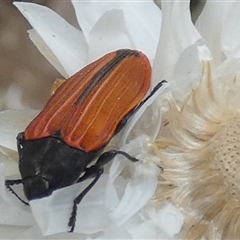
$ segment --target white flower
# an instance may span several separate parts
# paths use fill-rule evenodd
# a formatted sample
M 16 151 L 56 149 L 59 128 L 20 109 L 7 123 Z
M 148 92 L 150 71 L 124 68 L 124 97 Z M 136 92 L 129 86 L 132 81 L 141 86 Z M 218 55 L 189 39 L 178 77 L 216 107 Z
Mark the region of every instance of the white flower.
M 25 3 L 17 4 L 20 10 L 34 27 L 30 32 L 30 37 L 40 50 L 55 67 L 66 77 L 71 75 L 89 62 L 110 51 L 125 47 L 138 49 L 147 54 L 153 64 L 153 85 L 164 79 L 168 80 L 171 84 L 167 92 L 159 91 L 160 98 L 156 99 L 145 112 L 136 115 L 117 138 L 121 143 L 121 149 L 142 160 L 137 164 L 132 164 L 118 156 L 111 165 L 105 166 L 110 168 L 80 205 L 78 215 L 76 230 L 78 238 L 109 238 L 113 239 L 134 238 L 173 238 L 180 229 L 183 237 L 188 233 L 191 213 L 203 214 L 197 210 L 197 204 L 192 208 L 181 203 L 186 203 L 183 193 L 182 188 L 190 186 L 192 182 L 184 182 L 180 173 L 188 167 L 187 157 L 183 161 L 180 155 L 199 146 L 199 142 L 192 135 L 192 130 L 196 130 L 196 119 L 188 116 L 199 117 L 195 112 L 198 105 L 192 104 L 193 98 L 191 94 L 192 88 L 196 88 L 192 93 L 198 92 L 198 96 L 219 92 L 218 86 L 230 87 L 232 93 L 225 96 L 236 110 L 239 100 L 237 71 L 239 71 L 239 31 L 235 30 L 240 8 L 238 2 L 223 2 L 207 1 L 204 9 L 195 26 L 192 24 L 189 11 L 189 1 L 176 1 L 162 1 L 162 25 L 159 43 L 158 36 L 161 19 L 161 12 L 151 1 L 141 2 L 109 2 L 79 1 L 73 2 L 82 32 L 74 28 L 50 10 L 39 6 Z M 70 214 L 72 201 L 87 182 L 57 190 L 49 197 L 31 202 L 32 211 L 44 235 L 57 233 L 53 237 L 72 238 L 59 231 L 68 231 L 67 222 Z M 18 121 L 12 121 L 19 113 L 15 112 L 9 120 L 9 125 L 0 117 L 1 132 L 12 136 L 11 131 L 16 136 L 17 132 L 23 131 L 25 126 L 13 127 L 12 122 L 19 125 Z M 27 221 L 26 226 L 31 227 L 26 231 L 25 227 L 20 230 L 20 237 L 25 238 L 41 237 L 41 233 L 36 225 L 31 226 Z M 215 104 L 215 100 L 207 98 L 202 101 L 204 108 L 197 109 L 206 119 L 208 103 Z M 164 172 L 159 178 L 158 192 L 153 200 L 149 200 L 155 191 L 158 176 L 161 172 L 157 165 L 164 165 Z M 200 236 L 201 222 L 193 221 L 197 233 L 189 231 L 190 236 Z M 6 142 L 6 138 L 0 138 L 0 145 L 13 149 L 11 140 Z M 1 197 L 8 203 L 7 198 L 11 197 L 11 193 L 6 193 L 2 182 Z M 25 211 L 17 201 L 12 200 L 19 211 Z M 5 223 L 9 224 L 20 225 L 10 219 Z M 190 171 L 191 181 L 196 173 Z M 207 236 L 218 236 L 206 231 Z M 170 107 L 164 99 L 170 99 Z M 92 18 L 89 13 L 90 9 L 94 12 Z M 170 222 L 161 221 L 166 217 Z M 3 116 L 13 113 L 3 112 Z M 207 90 L 209 86 L 213 86 L 211 91 Z M 27 220 L 32 216 L 29 211 Z M 158 135 L 159 140 L 153 142 Z M 187 216 L 183 226 L 184 216 Z M 172 229 L 167 228 L 172 223 Z M 201 232 L 203 238 L 206 232 Z M 191 131 L 187 130 L 190 125 Z M 215 224 L 216 230 L 219 225 Z M 201 80 L 203 76 L 206 81 Z M 195 104 L 200 100 L 196 99 Z
M 161 12 L 152 1 L 140 3 L 136 2 L 114 3 L 79 2 L 73 2 L 82 31 L 73 27 L 51 10 L 36 4 L 24 3 L 14 3 L 33 26 L 29 33 L 31 39 L 51 63 L 66 77 L 70 76 L 88 63 L 108 52 L 122 48 L 130 48 L 142 50 L 153 61 L 160 32 Z M 78 237 L 101 237 L 116 229 L 123 229 L 115 237 L 117 238 L 124 234 L 131 237 L 130 229 L 143 222 L 139 210 L 144 207 L 156 190 L 157 184 L 158 166 L 150 161 L 154 157 L 150 152 L 152 140 L 150 136 L 140 136 L 121 149 L 144 161 L 134 166 L 118 156 L 115 160 L 109 174 L 107 170 L 92 190 L 84 199 L 78 209 L 77 225 L 74 231 L 80 233 Z M 31 201 L 31 209 L 38 226 L 28 221 L 32 216 L 28 208 L 27 216 L 20 220 L 13 219 L 3 220 L 6 225 L 23 225 L 31 228 L 27 231 L 23 227 L 20 237 L 25 238 L 31 238 L 37 235 L 39 239 L 41 235 L 38 225 L 43 235 L 65 236 L 64 234 L 56 235 L 57 233 L 69 231 L 68 223 L 73 201 L 78 194 L 88 185 L 89 181 L 72 186 L 56 191 L 48 198 Z M 9 149 L 16 150 L 16 143 L 15 138 L 18 132 L 24 131 L 28 123 L 27 119 L 31 120 L 37 111 L 5 111 L 1 113 L 2 153 L 9 157 Z M 4 201 L 4 208 L 9 205 L 9 212 L 13 203 L 14 211 L 25 213 L 26 209 L 12 194 L 5 190 L 2 178 L 2 187 L 1 196 Z M 131 139 L 126 137 L 137 120 L 143 113 L 143 111 L 155 98 L 145 104 L 139 113 L 132 120 L 124 135 L 123 143 Z M 120 173 L 127 168 L 131 169 L 128 177 L 123 178 Z M 21 196 L 22 192 L 21 185 L 13 189 Z M 87 17 L 91 8 L 92 18 Z M 156 121 L 158 114 L 151 121 Z M 154 96 L 159 95 L 165 87 Z M 5 165 L 6 169 L 13 167 Z
M 240 101 L 239 55 L 240 51 L 239 40 L 239 34 L 235 34 L 235 27 L 239 14 L 239 2 L 233 2 L 217 3 L 213 1 L 208 1 L 196 24 L 197 28 L 206 41 L 210 51 L 204 46 L 198 49 L 198 60 L 191 65 L 198 68 L 199 75 L 192 76 L 191 71 L 185 72 L 185 80 L 196 77 L 195 85 L 191 91 L 186 91 L 186 88 L 173 89 L 173 97 L 169 97 L 168 111 L 164 117 L 165 121 L 159 133 L 159 138 L 156 142 L 160 148 L 158 154 L 165 171 L 160 177 L 158 192 L 155 196 L 156 203 L 160 204 L 169 201 L 182 209 L 186 217 L 182 228 L 177 237 L 183 239 L 238 239 L 240 232 L 238 226 L 240 222 L 239 213 L 240 213 L 239 196 L 240 192 L 238 171 L 240 159 L 239 131 Z M 175 75 L 175 85 L 182 76 Z M 205 21 L 208 16 L 211 22 Z M 184 59 L 179 58 L 186 64 Z

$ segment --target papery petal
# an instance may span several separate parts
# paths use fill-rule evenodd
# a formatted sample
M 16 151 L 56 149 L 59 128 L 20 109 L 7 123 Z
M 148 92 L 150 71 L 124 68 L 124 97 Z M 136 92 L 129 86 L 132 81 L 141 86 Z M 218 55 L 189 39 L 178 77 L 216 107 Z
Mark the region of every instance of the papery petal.
M 129 226 L 123 225 L 122 226 L 112 227 L 109 228 L 105 230 L 103 234 L 102 233 L 99 237 L 95 238 L 98 240 L 103 239 L 101 240 L 112 239 L 118 239 L 116 240 L 125 239 L 131 239 L 131 235 L 128 233 L 127 228 Z
M 24 227 L 20 226 L 20 227 L 14 225 L 12 226 L 0 225 L 0 233 L 1 239 L 22 239 L 18 237 L 30 227 Z M 30 238 L 33 239 L 33 237 Z M 26 237 L 25 239 L 27 239 Z
M 88 239 L 86 235 L 85 234 L 73 233 L 69 234 L 68 232 L 64 233 L 54 234 L 46 237 L 42 236 L 42 234 L 38 226 L 36 225 L 33 227 L 32 227 L 26 231 L 19 235 L 17 239 L 45 239 L 43 240 L 50 239 L 55 239 L 53 240 L 60 239 L 86 239 L 86 240 Z
M 142 208 L 150 199 L 153 195 L 156 189 L 157 185 L 157 180 L 156 167 L 155 165 L 149 166 L 144 165 L 137 167 L 136 171 L 128 183 L 123 197 L 120 203 L 116 209 L 110 214 L 111 218 L 116 222 L 116 224 L 120 225 L 126 221 L 130 218 Z
M 75 28 L 67 22 L 52 10 L 46 7 L 39 5 L 31 3 L 25 3 L 15 2 L 14 4 L 25 17 L 33 27 L 38 34 L 40 38 L 44 41 L 58 59 L 68 75 L 68 77 L 72 75 L 80 69 L 86 64 L 87 54 L 88 47 L 81 31 Z M 42 46 L 39 47 L 42 48 Z
M 125 157 L 119 155 L 115 157 L 112 163 L 109 174 L 110 182 L 112 182 L 120 175 L 124 168 L 128 166 L 129 164 L 129 162 L 127 161 L 125 161 Z M 123 148 L 120 150 L 125 151 L 125 149 Z
M 132 39 L 135 48 L 140 50 L 147 54 L 150 59 L 153 59 L 159 36 L 160 31 L 161 17 L 161 12 L 157 6 L 155 5 L 153 1 L 146 1 L 142 2 L 136 1 L 115 1 L 117 2 L 109 1 L 100 2 L 96 1 L 78 1 L 72 0 L 78 20 L 85 37 L 89 42 L 89 34 L 91 30 L 102 15 L 108 11 L 114 9 L 122 9 L 124 13 L 124 17 L 128 31 Z M 91 16 L 90 17 L 89 12 L 92 12 Z
M 219 50 L 219 52 L 223 51 L 226 57 L 226 59 L 222 58 L 221 60 L 223 61 L 220 65 L 216 67 L 214 74 L 215 77 L 221 77 L 229 75 L 240 71 L 240 31 L 238 21 L 239 23 L 240 5 L 240 4 L 237 0 L 236 2 L 232 2 L 230 6 L 230 4 L 228 4 L 226 9 L 220 9 L 225 12 L 228 8 L 228 12 L 224 15 L 226 20 L 223 20 L 223 22 L 218 24 L 222 24 L 221 39 L 221 49 L 217 49 Z M 222 55 L 219 56 L 222 57 Z
M 1 216 L 0 223 L 1 224 L 6 225 L 25 226 L 31 226 L 33 221 L 33 218 L 31 213 L 23 210 L 20 208 L 16 206 L 12 206 L 7 203 L 3 203 L 3 201 L 0 205 Z
M 189 1 L 180 0 L 182 1 L 175 0 L 170 2 L 166 0 L 167 1 L 162 1 L 162 13 L 163 11 L 162 20 L 162 25 L 160 38 L 159 43 L 157 49 L 156 57 L 154 61 L 153 70 L 153 81 L 155 86 L 159 81 L 165 79 L 168 81 L 174 80 L 173 79 L 174 68 L 176 63 L 184 49 L 196 42 L 201 37 L 192 23 L 189 8 Z
M 130 230 L 131 235 L 132 233 L 133 239 L 136 239 L 144 238 L 151 239 L 173 239 L 176 233 L 177 234 L 181 230 L 185 217 L 182 213 L 179 208 L 170 203 L 168 203 L 160 209 L 159 210 L 153 207 L 151 207 L 145 210 L 145 212 L 150 216 L 145 216 L 143 223 Z
M 183 51 L 175 65 L 174 73 L 173 77 L 174 81 L 171 83 L 170 88 L 173 95 L 179 102 L 186 97 L 186 93 L 190 93 L 192 88 L 199 83 L 199 79 L 201 79 L 202 75 L 202 61 L 206 60 L 210 61 L 212 59 L 210 52 L 202 38 L 200 39 L 193 44 L 189 46 Z
M 115 209 L 119 203 L 119 198 L 118 196 L 123 194 L 124 190 L 124 189 L 126 186 L 126 181 L 123 177 L 119 176 L 114 182 L 111 177 L 112 176 L 109 176 L 109 180 L 107 184 L 105 194 L 105 198 L 104 203 L 105 201 L 105 207 L 106 205 L 107 209 L 111 210 L 111 211 Z
M 128 48 L 133 48 L 130 37 L 127 32 L 124 19 L 123 14 L 121 10 L 112 10 L 105 13 L 97 22 L 94 26 L 89 35 L 89 63 L 97 59 L 102 56 L 108 52 L 111 52 L 119 49 Z
M 20 234 L 19 235 L 17 239 L 45 239 L 47 238 L 43 237 L 39 228 L 36 223 L 35 223 L 33 227 L 29 228 L 25 231 L 24 231 Z
M 125 6 L 122 2 L 122 8 L 124 12 L 124 16 L 129 33 L 133 40 L 134 44 L 136 48 L 142 51 L 148 56 L 151 61 L 154 59 L 159 38 L 160 34 L 161 24 L 161 11 L 152 0 L 146 1 L 141 1 L 143 2 L 137 0 L 133 1 L 127 1 Z
M 40 112 L 36 110 L 6 110 L 1 112 L 0 113 L 0 145 L 16 151 L 17 149 L 16 138 L 19 132 L 20 132 L 24 131 L 29 122 Z
M 239 23 L 240 9 L 240 1 L 235 1 L 237 2 L 230 2 L 232 3 L 227 5 L 229 10 L 226 14 L 225 18 L 226 20 L 222 22 L 223 29 L 222 34 L 222 46 L 223 50 L 226 55 L 227 56 L 231 55 L 236 57 L 236 56 L 240 57 L 240 27 Z
M 232 2 L 225 1 L 211 0 L 212 1 L 207 1 L 203 10 L 196 23 L 196 27 L 201 35 L 206 41 L 213 57 L 213 66 L 214 68 L 221 64 L 223 60 L 225 60 L 222 53 L 222 34 L 224 31 L 224 23 L 230 21 L 227 17 L 227 13 L 231 7 L 232 6 Z
M 6 108 L 9 109 L 28 109 L 29 107 L 22 103 L 22 89 L 19 85 L 15 84 L 11 84 L 8 89 L 6 95 L 6 101 L 7 99 Z
M 4 175 L 7 176 L 11 176 L 19 174 L 18 164 L 17 161 L 13 160 L 11 157 L 10 159 L 6 153 L 6 148 L 0 146 L 0 164 L 1 162 L 4 166 Z M 16 155 L 17 160 L 18 158 L 17 153 L 15 151 Z
M 68 222 L 71 215 L 74 200 L 92 180 L 91 179 L 65 188 L 54 191 L 51 196 L 44 198 L 36 200 L 32 200 L 30 203 L 34 217 L 38 224 L 41 229 L 43 235 L 49 235 L 69 231 Z M 108 175 L 103 175 L 100 179 L 87 195 L 84 198 L 78 207 L 76 227 L 75 228 L 75 232 L 84 233 L 94 233 L 100 231 L 104 229 L 109 225 L 108 210 L 104 206 L 104 191 L 108 177 Z
M 107 11 L 118 8 L 118 3 L 116 2 L 111 1 L 105 2 L 106 1 L 101 2 L 89 0 L 87 1 L 71 0 L 72 4 L 73 4 L 78 21 L 81 28 L 83 32 L 85 38 L 89 43 L 89 36 L 90 32 L 94 26 L 101 16 L 105 14 Z
M 0 224 L 6 225 L 25 226 L 32 226 L 33 220 L 32 214 L 30 212 L 28 207 L 23 205 L 13 194 L 6 189 L 5 184 L 4 172 L 4 168 L 3 164 L 0 164 L 0 211 L 1 213 Z M 15 191 L 15 186 L 14 189 Z
M 122 172 L 123 176 L 128 179 L 126 186 L 122 185 L 123 189 L 119 191 L 118 192 L 122 197 L 117 207 L 110 215 L 113 222 L 119 226 L 119 225 L 123 224 L 142 208 L 149 200 L 155 192 L 157 184 L 157 176 L 159 172 L 159 168 L 155 165 L 156 157 L 149 154 L 151 146 L 149 138 L 145 135 L 139 135 L 138 137 L 122 147 L 120 150 L 126 152 L 135 158 L 139 159 L 139 162 L 135 162 L 133 163 L 121 155 L 117 155 L 114 160 L 111 166 L 109 173 L 109 181 L 111 182 L 116 181 L 118 175 Z M 126 171 L 122 171 L 125 166 Z
M 181 212 L 179 208 L 170 203 L 168 203 L 158 212 L 156 218 L 154 218 L 155 224 L 157 224 L 162 230 L 164 232 L 169 236 L 172 238 L 173 238 L 175 234 L 179 233 L 180 229 L 181 230 L 185 217 Z
M 29 37 L 30 39 L 38 49 L 41 53 L 52 65 L 60 74 L 66 78 L 70 77 L 69 76 L 64 68 L 58 59 L 44 41 L 34 29 L 29 29 L 31 30 L 28 30 Z
M 169 239 L 170 237 L 163 232 L 159 227 L 159 225 L 154 224 L 154 222 L 153 220 L 149 220 L 142 223 L 134 228 L 130 230 L 131 236 L 132 234 L 132 239 Z
M 232 74 L 236 73 L 240 71 L 240 56 L 236 56 L 236 58 L 233 54 L 233 56 L 229 56 L 226 60 L 215 69 L 213 76 L 216 78 L 228 76 Z

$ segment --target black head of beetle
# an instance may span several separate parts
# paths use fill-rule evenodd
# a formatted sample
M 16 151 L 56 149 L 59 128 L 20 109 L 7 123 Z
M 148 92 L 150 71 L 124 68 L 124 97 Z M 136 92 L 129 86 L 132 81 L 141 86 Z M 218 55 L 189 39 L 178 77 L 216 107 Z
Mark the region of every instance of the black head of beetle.
M 84 151 L 70 147 L 59 138 L 54 136 L 32 140 L 24 140 L 24 133 L 19 133 L 17 138 L 19 157 L 19 168 L 24 189 L 25 196 L 30 200 L 49 196 L 53 191 L 73 184 L 78 181 L 80 176 L 85 170 L 87 166 L 94 158 L 98 152 L 88 153 Z

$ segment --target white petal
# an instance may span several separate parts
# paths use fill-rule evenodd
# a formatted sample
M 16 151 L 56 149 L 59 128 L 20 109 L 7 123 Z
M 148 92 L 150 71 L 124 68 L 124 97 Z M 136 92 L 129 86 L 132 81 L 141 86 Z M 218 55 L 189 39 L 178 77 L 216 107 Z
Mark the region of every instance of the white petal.
M 145 165 L 141 166 L 139 165 L 136 170 L 133 176 L 129 181 L 126 188 L 124 195 L 120 203 L 116 209 L 110 214 L 111 218 L 116 222 L 116 224 L 120 225 L 126 221 L 130 218 L 142 208 L 150 199 L 153 195 L 156 189 L 157 185 L 157 181 L 156 166 L 152 165 L 147 166 Z
M 6 108 L 9 109 L 28 109 L 29 107 L 23 104 L 22 101 L 22 88 L 20 86 L 15 84 L 11 84 L 8 89 L 6 95 L 7 104 Z
M 89 42 L 89 63 L 97 59 L 106 53 L 109 52 L 124 48 L 133 48 L 132 44 L 126 29 L 122 11 L 120 10 L 112 10 L 105 13 L 97 22 L 93 28 L 90 33 Z
M 189 46 L 183 51 L 175 65 L 174 73 L 173 77 L 174 81 L 171 83 L 170 88 L 175 98 L 180 101 L 186 97 L 186 94 L 190 93 L 191 90 L 194 85 L 198 84 L 199 80 L 200 78 L 201 80 L 202 72 L 202 60 L 206 60 L 210 61 L 211 57 L 210 53 L 205 43 L 202 39 L 200 39 L 193 44 Z
M 226 59 L 222 58 L 223 62 L 216 68 L 215 75 L 217 77 L 226 76 L 240 71 L 240 31 L 238 22 L 239 22 L 240 7 L 240 3 L 237 1 L 228 5 L 227 6 L 229 10 L 226 14 L 225 18 L 226 20 L 222 22 L 222 27 L 221 36 L 222 40 L 221 41 L 222 47 L 223 48 L 219 49 L 219 52 L 223 51 L 226 57 Z M 226 9 L 223 10 L 226 11 Z
M 147 220 L 149 221 L 145 221 L 139 225 L 134 228 L 130 229 L 129 233 L 130 232 L 132 236 L 132 239 L 169 239 L 169 236 L 164 233 L 159 227 L 158 225 L 154 224 L 154 221 L 152 220 Z
M 167 1 L 162 1 L 162 25 L 159 44 L 158 45 L 156 56 L 153 67 L 153 78 L 154 86 L 158 82 L 164 79 L 168 81 L 173 80 L 174 67 L 179 57 L 183 50 L 197 41 L 200 37 L 200 36 L 193 24 L 191 20 L 189 9 L 189 1 L 169 1 L 165 0 Z
M 226 14 L 229 10 L 232 5 L 232 1 L 224 1 L 220 2 L 217 0 L 210 0 L 212 1 L 207 1 L 203 10 L 196 23 L 196 26 L 198 30 L 201 35 L 207 42 L 209 48 L 213 57 L 213 67 L 215 67 L 221 64 L 222 60 L 224 60 L 222 53 L 222 35 L 224 31 L 223 27 L 224 23 L 229 21 L 229 19 Z
M 1 213 L 0 224 L 8 225 L 25 226 L 32 226 L 33 220 L 32 215 L 29 210 L 29 207 L 23 205 L 12 193 L 7 190 L 5 186 L 4 169 L 3 164 L 0 164 L 0 211 Z M 18 194 L 18 189 L 21 188 L 22 190 L 22 186 L 14 186 L 13 188 Z
M 123 169 L 129 165 L 129 162 L 128 161 L 124 161 L 126 160 L 124 156 L 119 155 L 115 157 L 111 165 L 111 166 L 109 174 L 110 178 L 110 182 L 112 182 L 120 175 L 123 170 Z M 123 147 L 121 150 L 125 151 L 125 150 Z
M 68 226 L 68 222 L 71 214 L 74 198 L 93 180 L 91 179 L 78 184 L 73 185 L 65 188 L 54 191 L 52 195 L 38 200 L 33 200 L 30 202 L 32 210 L 34 217 L 38 224 L 41 229 L 43 235 L 49 235 L 61 232 L 66 232 L 70 230 Z M 75 232 L 84 233 L 94 233 L 100 231 L 104 229 L 109 225 L 108 210 L 104 206 L 104 191 L 108 177 L 108 175 L 103 175 L 97 183 L 85 197 L 79 205 L 78 210 Z
M 36 110 L 6 110 L 1 112 L 0 113 L 0 145 L 16 151 L 17 149 L 16 138 L 19 132 L 20 132 L 24 131 L 29 122 L 40 112 Z
M 119 203 L 119 198 L 118 196 L 123 194 L 124 190 L 124 189 L 126 186 L 126 180 L 120 176 L 114 181 L 114 185 L 113 182 L 113 180 L 110 175 L 109 178 L 109 180 L 106 187 L 105 195 L 104 199 L 105 205 L 107 208 L 107 209 L 111 210 L 111 211 L 115 209 Z
M 121 240 L 125 239 L 128 240 L 126 239 L 131 239 L 131 235 L 129 234 L 127 230 L 127 226 L 125 225 L 123 225 L 119 227 L 114 226 L 116 227 L 111 227 L 105 230 L 103 234 L 102 233 L 99 237 L 95 238 L 99 240 L 114 239 L 118 240 L 123 239 Z
M 87 54 L 87 45 L 81 31 L 75 28 L 67 22 L 52 10 L 46 7 L 39 5 L 31 3 L 23 3 L 15 2 L 14 4 L 25 17 L 29 22 L 41 38 L 47 45 L 58 59 L 68 75 L 68 77 L 72 75 L 80 69 L 86 64 Z
M 87 41 L 89 41 L 89 34 L 92 29 L 101 16 L 107 12 L 107 11 L 118 8 L 118 4 L 119 3 L 110 1 L 111 2 L 101 2 L 89 0 L 87 1 L 71 0 L 72 3 L 75 9 L 75 12 L 80 26 Z
M 240 71 L 240 56 L 238 57 L 239 56 L 233 57 L 235 56 L 229 56 L 226 60 L 215 69 L 214 73 L 214 77 L 217 78 L 232 75 L 230 74 L 234 74 Z
M 150 59 L 153 59 L 155 52 L 160 32 L 161 16 L 161 12 L 157 6 L 155 5 L 153 1 L 146 1 L 142 2 L 136 1 L 107 1 L 103 2 L 95 1 L 76 1 L 72 0 L 80 26 L 83 31 L 88 42 L 89 40 L 89 34 L 91 30 L 102 15 L 108 11 L 114 9 L 119 9 L 123 10 L 125 20 L 128 32 L 132 39 L 135 48 L 140 50 L 147 54 Z M 88 13 L 91 12 L 91 15 Z
M 161 20 L 162 16 L 160 10 L 152 0 L 144 1 L 140 1 L 137 0 L 133 1 L 126 1 L 126 4 L 121 4 L 124 12 L 124 16 L 126 23 L 127 28 L 129 33 L 133 40 L 136 49 L 143 51 L 147 55 L 150 60 L 154 59 L 160 34 L 161 24 Z
M 1 216 L 0 223 L 0 224 L 7 225 L 26 226 L 31 226 L 33 221 L 33 219 L 32 214 L 26 211 L 24 211 L 20 208 L 16 206 L 12 206 L 7 203 L 3 203 L 3 201 L 0 205 Z
M 110 169 L 109 176 L 109 181 L 112 182 L 118 180 L 117 176 L 122 172 L 122 176 L 124 176 L 127 180 L 125 185 L 124 181 L 121 185 L 121 188 L 118 188 L 118 194 L 121 198 L 119 204 L 115 210 L 110 214 L 113 222 L 119 226 L 119 225 L 123 224 L 135 214 L 147 203 L 154 193 L 157 185 L 157 176 L 159 172 L 159 168 L 155 165 L 156 157 L 149 154 L 151 146 L 149 139 L 146 135 L 139 135 L 137 138 L 131 141 L 119 150 L 126 152 L 132 156 L 136 157 L 140 161 L 133 163 L 124 157 L 120 155 L 116 156 Z
M 179 233 L 182 227 L 184 220 L 185 216 L 181 213 L 180 209 L 173 205 L 169 203 L 168 203 L 159 210 L 153 207 L 151 207 L 145 210 L 145 215 L 149 215 L 150 216 L 145 216 L 143 220 L 143 223 L 130 230 L 131 235 L 132 233 L 133 239 L 139 239 L 141 239 L 139 238 L 148 239 L 174 239 L 175 234 Z
M 18 227 L 14 225 L 12 226 L 1 225 L 0 228 L 0 233 L 1 239 L 22 239 L 20 238 L 18 237 L 30 227 Z
M 183 214 L 181 213 L 180 209 L 173 205 L 169 203 L 170 204 L 166 204 L 158 213 L 158 215 L 156 219 L 155 218 L 155 223 L 169 236 L 173 238 L 175 234 L 179 233 L 179 232 L 181 229 L 185 218 Z
M 231 6 L 229 3 L 229 10 L 227 13 L 225 19 L 227 20 L 222 22 L 223 27 L 222 36 L 222 47 L 224 51 L 224 52 L 227 56 L 231 55 L 232 56 L 236 56 L 240 57 L 240 27 L 238 23 L 239 23 L 240 8 L 240 1 L 235 1 L 237 2 L 231 2 Z
M 66 78 L 70 77 L 69 76 L 60 62 L 51 50 L 44 41 L 34 29 L 29 29 L 31 30 L 28 30 L 29 37 L 34 44 L 42 54 L 53 66 L 60 74 Z
M 47 238 L 43 237 L 39 228 L 35 222 L 33 223 L 35 223 L 34 226 L 28 229 L 20 234 L 19 235 L 17 239 L 45 239 Z
M 1 162 L 4 166 L 4 175 L 7 176 L 19 175 L 18 162 L 17 163 L 18 157 L 18 156 L 17 152 L 11 150 L 4 147 L 0 146 L 0 164 Z

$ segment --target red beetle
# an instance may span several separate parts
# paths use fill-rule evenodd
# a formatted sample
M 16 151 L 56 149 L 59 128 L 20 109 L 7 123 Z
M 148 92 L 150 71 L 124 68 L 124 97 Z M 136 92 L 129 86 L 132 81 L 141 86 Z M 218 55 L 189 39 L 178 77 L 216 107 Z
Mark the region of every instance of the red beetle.
M 77 206 L 90 189 L 94 186 L 103 172 L 103 166 L 111 160 L 118 154 L 124 155 L 128 159 L 132 161 L 137 161 L 137 159 L 122 151 L 113 150 L 102 153 L 105 147 L 114 135 L 121 130 L 128 120 L 157 89 L 161 87 L 164 81 L 158 84 L 148 97 L 142 101 L 150 87 L 151 71 L 150 63 L 145 55 L 139 51 L 124 49 L 107 54 L 98 60 L 90 64 L 72 76 L 59 87 L 49 100 L 45 107 L 33 121 L 28 126 L 24 132 L 18 134 L 17 139 L 19 158 L 19 168 L 22 180 L 6 180 L 6 187 L 16 195 L 12 190 L 11 185 L 22 183 L 23 184 L 25 196 L 29 200 L 42 198 L 50 195 L 54 190 L 62 188 L 84 180 L 88 178 L 93 178 L 93 180 L 85 190 L 74 200 L 72 212 L 69 222 L 70 232 L 74 232 L 77 212 Z M 90 167 L 87 165 L 97 158 L 96 163 Z

